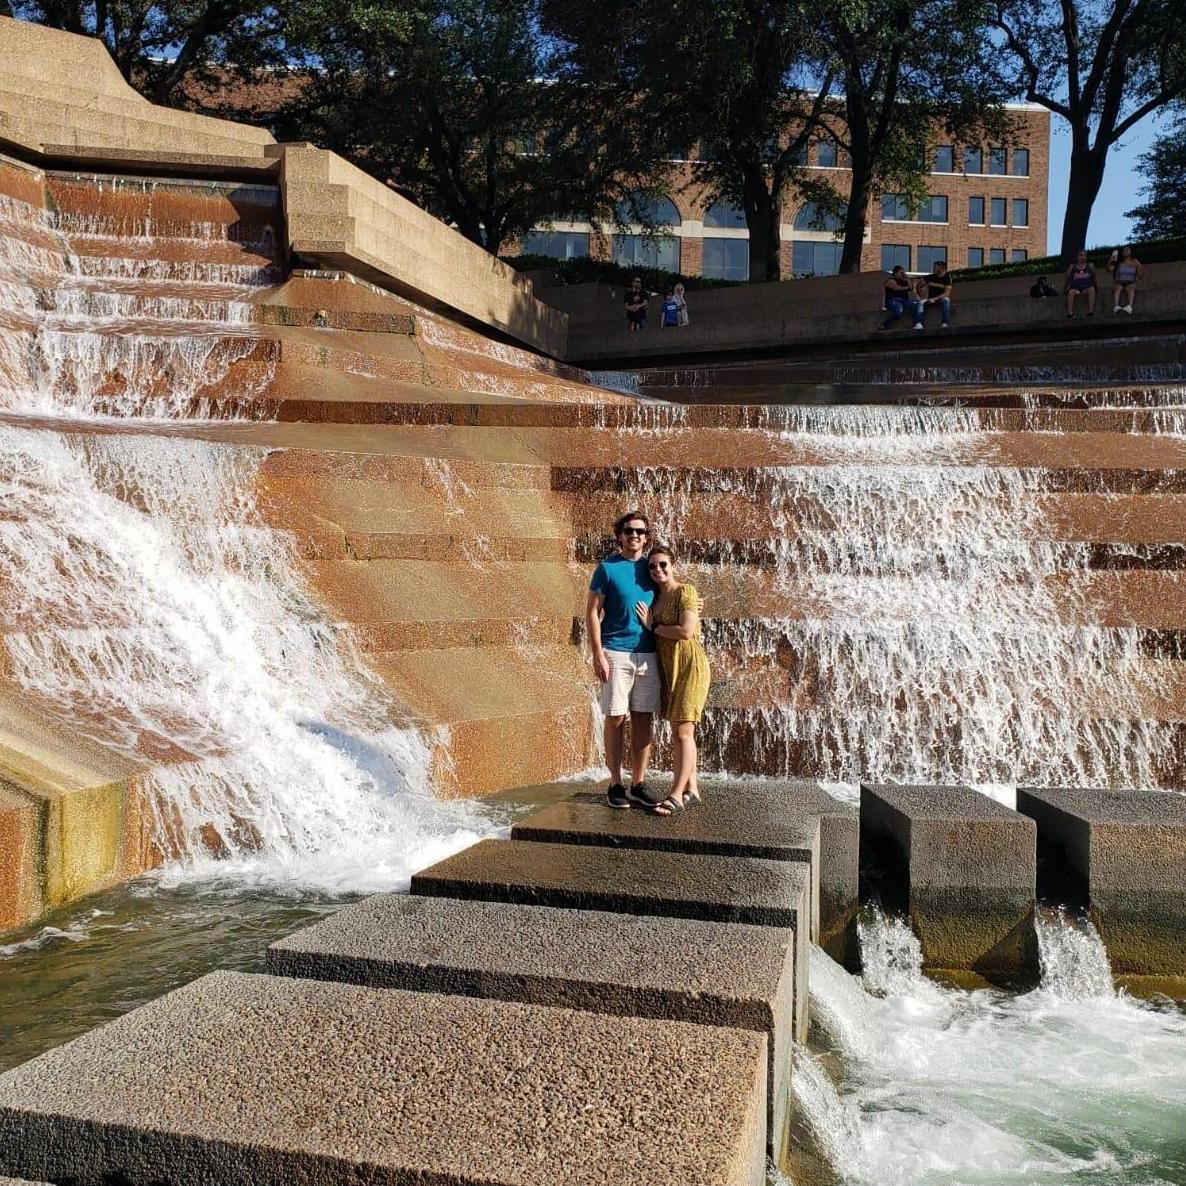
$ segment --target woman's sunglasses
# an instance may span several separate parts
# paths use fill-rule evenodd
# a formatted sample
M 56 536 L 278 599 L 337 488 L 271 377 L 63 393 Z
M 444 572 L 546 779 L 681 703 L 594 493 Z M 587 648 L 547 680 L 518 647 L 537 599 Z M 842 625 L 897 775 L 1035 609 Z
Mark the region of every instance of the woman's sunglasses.
M 660 561 L 656 562 L 648 563 L 648 570 L 653 572 L 658 571 L 666 571 L 670 564 L 666 561 Z

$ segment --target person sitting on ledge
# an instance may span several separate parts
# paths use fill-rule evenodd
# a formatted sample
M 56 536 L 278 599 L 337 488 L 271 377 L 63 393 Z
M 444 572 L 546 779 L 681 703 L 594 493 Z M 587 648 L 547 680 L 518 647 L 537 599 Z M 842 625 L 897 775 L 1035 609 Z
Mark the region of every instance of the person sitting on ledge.
M 926 278 L 926 297 L 916 304 L 915 330 L 923 329 L 927 311 L 934 306 L 938 306 L 941 312 L 941 328 L 945 329 L 949 328 L 953 285 L 947 274 L 947 266 L 945 260 L 934 261 L 932 271 Z
M 1081 249 L 1074 260 L 1067 268 L 1064 290 L 1066 300 L 1068 317 L 1072 320 L 1076 318 L 1076 305 L 1079 295 L 1085 295 L 1087 306 L 1087 317 L 1094 316 L 1097 291 L 1097 281 L 1095 269 L 1089 262 L 1086 251 Z
M 1056 298 L 1058 294 L 1054 288 L 1049 283 L 1047 277 L 1042 276 L 1030 287 L 1030 296 L 1034 299 L 1043 299 Z
M 643 290 L 641 277 L 636 276 L 632 280 L 631 285 L 625 296 L 625 309 L 628 329 L 632 332 L 639 331 L 645 328 L 649 298 L 648 294 Z
M 903 265 L 896 265 L 884 284 L 883 310 L 889 315 L 879 327 L 881 331 L 886 331 L 909 310 L 914 311 L 917 320 L 917 310 L 910 281 Z
M 1142 271 L 1142 264 L 1135 256 L 1131 246 L 1126 245 L 1118 251 L 1113 251 L 1106 266 L 1113 277 L 1113 289 L 1114 313 L 1125 312 L 1131 315 L 1133 311 L 1133 300 L 1136 286 Z

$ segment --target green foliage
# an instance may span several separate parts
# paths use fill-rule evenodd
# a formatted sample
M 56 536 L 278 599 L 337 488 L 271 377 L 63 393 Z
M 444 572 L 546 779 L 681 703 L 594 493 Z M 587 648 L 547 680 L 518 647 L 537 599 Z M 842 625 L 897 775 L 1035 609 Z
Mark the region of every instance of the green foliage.
M 243 73 L 259 67 L 283 63 L 281 32 L 281 0 L 77 0 L 11 0 L 11 16 L 102 39 L 125 78 L 155 102 L 187 105 L 187 85 L 224 83 L 227 68 Z
M 1141 237 L 1165 237 L 1186 235 L 1186 202 L 1182 199 L 1186 191 L 1186 119 L 1179 121 L 1173 130 L 1160 138 L 1151 149 L 1140 157 L 1138 173 L 1146 181 L 1140 192 L 1145 200 L 1127 212 L 1127 217 L 1134 219 L 1134 235 Z
M 1062 256 L 1054 255 L 972 269 L 953 270 L 950 274 L 954 282 L 1018 276 L 1047 276 L 1058 288 L 1068 263 Z M 1141 241 L 1129 241 L 1137 258 L 1144 264 L 1186 261 L 1186 235 Z M 1090 248 L 1087 259 L 1102 272 L 1112 252 L 1123 244 Z
M 634 276 L 640 276 L 647 291 L 661 293 L 678 283 L 683 283 L 688 291 L 720 287 L 729 287 L 743 282 L 709 278 L 701 276 L 686 276 L 648 267 L 629 267 L 587 257 L 559 260 L 550 257 L 535 255 L 522 255 L 514 257 L 503 256 L 504 261 L 520 272 L 547 270 L 555 273 L 563 286 L 598 282 L 615 285 L 628 285 Z
M 559 216 L 608 217 L 625 193 L 658 181 L 662 170 L 651 123 L 622 118 L 620 97 L 574 78 L 567 46 L 539 32 L 539 0 L 408 0 L 398 5 L 362 0 L 291 0 L 288 34 L 291 48 L 305 64 L 301 93 L 283 114 L 279 129 L 285 136 L 315 138 L 406 193 L 495 254 L 504 241 Z

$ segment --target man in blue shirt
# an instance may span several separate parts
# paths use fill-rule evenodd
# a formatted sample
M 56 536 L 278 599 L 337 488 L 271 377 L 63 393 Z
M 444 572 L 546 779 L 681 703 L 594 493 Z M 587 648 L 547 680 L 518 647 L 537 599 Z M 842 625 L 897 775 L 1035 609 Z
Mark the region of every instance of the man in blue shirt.
M 648 808 L 661 801 L 662 795 L 647 788 L 645 781 L 653 739 L 653 716 L 660 710 L 661 689 L 654 635 L 641 624 L 634 608 L 639 601 L 651 605 L 656 593 L 647 569 L 646 552 L 650 532 L 647 517 L 634 510 L 621 517 L 613 526 L 618 549 L 599 564 L 592 575 L 587 599 L 586 620 L 594 673 L 600 684 L 600 706 L 604 716 L 604 748 L 610 775 L 609 806 L 625 808 L 633 803 Z M 630 722 L 632 745 L 632 783 L 628 792 L 621 783 L 627 718 Z

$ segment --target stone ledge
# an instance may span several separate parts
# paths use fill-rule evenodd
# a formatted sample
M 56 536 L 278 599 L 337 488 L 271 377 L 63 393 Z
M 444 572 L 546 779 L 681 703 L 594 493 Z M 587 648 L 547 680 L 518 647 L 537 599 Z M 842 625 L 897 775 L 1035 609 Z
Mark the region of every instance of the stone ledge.
M 453 899 L 384 894 L 362 901 L 275 943 L 268 949 L 268 969 L 275 974 L 388 988 L 506 1000 L 626 1016 L 665 1019 L 755 1030 L 767 1034 L 769 1058 L 770 1150 L 775 1153 L 787 1123 L 794 1021 L 795 957 L 793 934 L 775 928 Z
M 1088 789 L 1018 788 L 1018 809 L 1036 822 L 1044 888 L 1074 908 L 1086 908 L 1103 941 L 1115 974 L 1123 976 L 1186 976 L 1186 797 L 1172 792 L 1139 790 L 1111 791 Z
M 345 1180 L 383 1186 L 595 1186 L 608 1182 L 674 1186 L 762 1186 L 765 1180 L 766 1039 L 755 1032 L 591 1014 L 568 1010 L 218 971 L 0 1077 L 0 1170 L 94 1186 L 116 1179 L 131 1186 L 189 1186 L 200 1180 L 235 1186 L 340 1186 Z
M 886 877 L 881 888 L 890 909 L 907 910 L 922 947 L 924 967 L 933 970 L 973 971 L 987 978 L 1014 979 L 1031 977 L 1037 969 L 1036 935 L 1033 920 L 1036 897 L 1036 832 L 1032 821 L 967 787 L 861 785 L 861 864 L 880 865 Z

